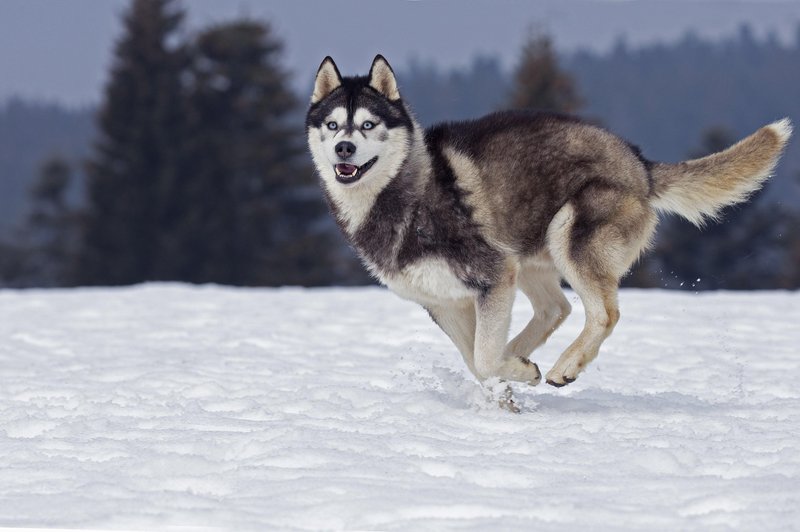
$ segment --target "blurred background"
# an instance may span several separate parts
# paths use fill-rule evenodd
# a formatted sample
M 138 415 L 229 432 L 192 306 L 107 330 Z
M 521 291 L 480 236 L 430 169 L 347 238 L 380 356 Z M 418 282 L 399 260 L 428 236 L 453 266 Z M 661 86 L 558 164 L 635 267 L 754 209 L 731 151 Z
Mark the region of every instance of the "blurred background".
M 674 161 L 718 151 L 767 123 L 786 116 L 800 124 L 800 1 L 590 1 L 435 0 L 383 2 L 363 0 L 314 1 L 118 0 L 3 0 L 0 4 L 0 287 L 119 285 L 161 280 L 253 286 L 366 284 L 371 282 L 329 215 L 305 148 L 303 121 L 314 74 L 324 55 L 332 55 L 344 74 L 365 73 L 376 52 L 386 55 L 398 75 L 401 92 L 423 124 L 475 117 L 500 108 L 533 107 L 576 113 L 634 142 L 651 160 Z M 664 217 L 652 252 L 624 279 L 627 286 L 685 289 L 795 289 L 800 287 L 800 142 L 792 141 L 772 181 L 746 205 L 727 209 L 724 221 L 701 231 L 675 218 Z

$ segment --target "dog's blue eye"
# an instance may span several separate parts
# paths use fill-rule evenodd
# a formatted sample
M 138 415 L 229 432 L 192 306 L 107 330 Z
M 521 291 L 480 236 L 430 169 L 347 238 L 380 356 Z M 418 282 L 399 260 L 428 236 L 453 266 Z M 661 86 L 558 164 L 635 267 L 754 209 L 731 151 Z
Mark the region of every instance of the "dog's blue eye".
M 366 121 L 362 124 L 362 128 L 366 130 L 372 129 L 374 127 L 374 123 L 373 123 L 370 121 Z
M 327 126 L 329 130 L 335 130 L 338 128 L 338 124 L 336 122 L 332 121 L 327 123 Z

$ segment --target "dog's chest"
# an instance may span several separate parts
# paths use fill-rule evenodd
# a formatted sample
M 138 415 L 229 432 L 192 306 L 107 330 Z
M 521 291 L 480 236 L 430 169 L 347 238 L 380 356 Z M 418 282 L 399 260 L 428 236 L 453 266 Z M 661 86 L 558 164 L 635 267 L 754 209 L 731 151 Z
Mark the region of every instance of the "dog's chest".
M 474 293 L 456 276 L 446 261 L 440 258 L 425 258 L 407 265 L 395 273 L 379 275 L 382 282 L 391 290 L 402 297 L 424 305 L 440 303 L 446 301 L 474 297 Z

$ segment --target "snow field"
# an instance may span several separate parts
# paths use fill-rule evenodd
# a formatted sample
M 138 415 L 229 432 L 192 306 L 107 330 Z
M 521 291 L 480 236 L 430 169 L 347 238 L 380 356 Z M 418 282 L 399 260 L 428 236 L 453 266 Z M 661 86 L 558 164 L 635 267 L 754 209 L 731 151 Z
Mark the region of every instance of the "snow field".
M 800 294 L 775 292 L 694 294 L 627 290 L 620 293 L 622 320 L 593 365 L 567 388 L 514 386 L 522 414 L 501 411 L 467 372 L 455 348 L 420 308 L 381 289 L 245 289 L 154 284 L 120 289 L 0 291 L 0 526 L 150 529 L 187 526 L 232 529 L 576 529 L 792 529 L 800 524 Z M 534 357 L 545 373 L 583 325 L 581 302 L 570 293 L 574 314 Z M 522 328 L 531 311 L 521 296 L 515 304 L 513 331 Z

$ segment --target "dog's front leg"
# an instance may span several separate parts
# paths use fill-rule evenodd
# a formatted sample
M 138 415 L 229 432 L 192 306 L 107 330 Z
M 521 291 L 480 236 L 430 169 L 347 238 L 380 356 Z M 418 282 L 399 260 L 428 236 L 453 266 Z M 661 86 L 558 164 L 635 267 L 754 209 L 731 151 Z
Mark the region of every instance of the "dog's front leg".
M 444 303 L 437 305 L 426 305 L 426 309 L 433 320 L 450 338 L 462 355 L 469 369 L 476 377 L 480 378 L 474 366 L 474 348 L 476 321 L 475 310 L 471 300 L 467 299 Z
M 509 267 L 498 283 L 475 300 L 476 316 L 476 328 L 474 362 L 477 375 L 483 380 L 494 378 L 505 380 L 524 382 L 534 386 L 541 381 L 541 374 L 537 365 L 525 359 L 515 356 L 505 358 L 503 354 L 507 340 L 511 318 L 511 312 L 516 292 L 516 281 L 517 269 Z

